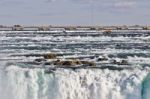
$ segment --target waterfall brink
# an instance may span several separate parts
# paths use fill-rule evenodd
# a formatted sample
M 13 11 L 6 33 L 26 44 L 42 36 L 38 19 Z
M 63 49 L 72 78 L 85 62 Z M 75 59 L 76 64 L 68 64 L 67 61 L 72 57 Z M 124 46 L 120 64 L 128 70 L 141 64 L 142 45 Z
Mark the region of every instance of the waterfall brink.
M 9 87 L 12 91 L 12 95 L 11 99 L 142 99 L 141 94 L 142 86 L 142 82 L 148 73 L 146 70 L 144 70 L 137 69 L 131 70 L 115 71 L 107 70 L 109 69 L 103 70 L 99 70 L 95 69 L 91 70 L 85 70 L 83 69 L 74 71 L 72 70 L 59 69 L 55 71 L 56 72 L 50 74 L 46 74 L 44 73 L 44 69 L 24 69 L 14 66 L 12 66 L 7 68 L 6 72 L 8 77 Z M 146 94 L 143 99 L 148 99 Z M 145 92 L 147 89 L 143 91 Z
M 44 70 L 40 69 L 23 69 L 16 67 L 11 67 L 7 69 L 8 82 L 10 82 L 9 85 L 9 87 L 12 91 L 13 99 L 57 99 L 56 97 L 56 93 L 58 88 L 57 83 L 58 82 L 54 75 L 53 74 L 47 75 L 44 74 Z

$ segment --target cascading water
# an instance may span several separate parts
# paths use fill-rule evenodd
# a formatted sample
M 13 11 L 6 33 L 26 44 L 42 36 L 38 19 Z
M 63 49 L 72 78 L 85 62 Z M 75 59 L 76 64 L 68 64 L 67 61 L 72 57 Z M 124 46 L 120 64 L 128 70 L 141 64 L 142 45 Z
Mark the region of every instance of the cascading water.
M 142 84 L 142 99 L 149 99 L 150 95 L 150 74 L 148 74 L 147 77 L 146 76 Z
M 115 32 L 110 35 L 106 35 L 104 36 L 102 32 L 91 32 L 86 31 L 81 33 L 79 32 L 70 32 L 66 33 L 62 32 L 60 33 L 50 31 L 48 32 L 0 32 L 0 71 L 0 97 L 3 99 L 149 99 L 150 87 L 150 70 L 149 66 L 150 52 L 149 48 L 150 36 L 149 32 L 142 32 L 137 31 L 133 33 Z M 49 52 L 63 54 L 63 56 L 59 56 L 59 58 L 64 59 L 70 57 L 86 57 L 83 59 L 87 60 L 94 61 L 97 67 L 108 67 L 104 69 L 100 68 L 82 68 L 73 70 L 65 68 L 59 68 L 51 72 L 46 72 L 48 66 L 45 66 L 43 63 L 39 64 L 34 64 L 34 60 L 42 56 L 29 56 L 27 57 L 23 55 L 48 53 Z M 128 64 L 126 65 L 116 64 L 111 61 L 116 60 L 127 60 Z M 98 57 L 105 56 L 109 59 L 105 61 L 98 61 Z M 146 33 L 146 36 L 142 35 Z

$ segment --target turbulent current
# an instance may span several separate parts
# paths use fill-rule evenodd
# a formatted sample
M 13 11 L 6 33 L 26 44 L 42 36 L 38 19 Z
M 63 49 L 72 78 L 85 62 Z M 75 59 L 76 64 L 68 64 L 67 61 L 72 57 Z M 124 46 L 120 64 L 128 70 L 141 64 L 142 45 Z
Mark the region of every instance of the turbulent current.
M 150 99 L 150 35 L 150 31 L 143 31 L 135 30 L 125 31 L 121 30 L 119 31 L 113 31 L 110 35 L 102 31 L 98 32 L 94 31 L 47 31 L 36 31 L 38 32 L 30 31 L 1 31 L 0 34 L 0 99 Z M 54 67 L 43 63 L 35 63 L 35 59 L 42 58 L 42 54 L 48 53 L 50 52 L 59 54 L 58 58 L 65 59 L 71 57 L 77 57 L 81 59 L 91 61 L 96 63 L 96 68 L 81 68 L 77 69 L 65 68 L 56 68 L 56 70 L 50 71 L 49 67 Z M 125 64 L 119 62 L 125 59 Z M 106 59 L 102 60 L 104 56 Z

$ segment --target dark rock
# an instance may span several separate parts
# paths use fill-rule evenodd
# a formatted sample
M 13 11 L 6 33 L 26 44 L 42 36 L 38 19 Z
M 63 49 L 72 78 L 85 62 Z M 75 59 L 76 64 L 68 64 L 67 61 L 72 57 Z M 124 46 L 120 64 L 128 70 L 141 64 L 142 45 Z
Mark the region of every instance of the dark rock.
M 113 63 L 114 64 L 123 65 L 127 65 L 128 64 L 127 60 L 123 60 L 118 62 L 119 61 L 114 60 Z
M 96 30 L 96 28 L 92 27 L 91 26 L 90 30 Z
M 88 61 L 74 60 L 68 60 L 62 61 L 58 60 L 53 63 L 54 65 L 67 66 L 71 66 L 82 65 L 95 66 L 97 65 L 93 62 Z
M 105 57 L 101 57 L 96 60 L 98 61 L 107 61 L 109 59 Z
M 128 61 L 126 60 L 122 60 L 121 63 L 123 65 L 127 65 L 128 63 Z
M 55 65 L 60 65 L 60 61 L 61 62 L 59 59 L 55 61 L 52 63 Z
M 46 61 L 46 60 L 42 58 L 40 59 L 36 59 L 33 61 L 40 62 Z
M 12 30 L 17 31 L 23 30 L 23 27 L 19 25 L 14 25 L 12 29 Z
M 77 65 L 75 61 L 63 61 L 61 65 L 69 66 L 73 66 Z
M 43 64 L 47 65 L 51 65 L 51 63 L 50 62 L 46 62 Z
M 91 56 L 90 59 L 94 59 L 95 57 L 96 56 Z
M 114 64 L 118 64 L 119 63 L 115 60 L 114 59 L 112 63 Z
M 148 27 L 143 27 L 143 30 L 148 30 Z
M 42 56 L 46 59 L 56 59 L 57 55 L 53 53 L 49 53 Z
M 82 64 L 81 63 L 81 62 L 77 60 L 68 60 L 62 61 L 58 60 L 54 62 L 54 65 L 69 66 L 73 66 Z
M 107 34 L 108 34 L 108 35 L 112 33 L 112 31 L 111 30 L 107 30 L 102 33 Z
M 121 47 L 121 45 L 120 44 L 116 44 L 116 47 Z
M 113 70 L 117 70 L 120 71 L 125 69 L 122 67 L 109 66 L 102 66 L 101 69 L 106 69 Z
M 82 61 L 80 62 L 84 65 L 92 66 L 96 66 L 97 65 L 93 62 L 87 61 Z
M 14 25 L 14 27 L 23 27 L 20 25 Z

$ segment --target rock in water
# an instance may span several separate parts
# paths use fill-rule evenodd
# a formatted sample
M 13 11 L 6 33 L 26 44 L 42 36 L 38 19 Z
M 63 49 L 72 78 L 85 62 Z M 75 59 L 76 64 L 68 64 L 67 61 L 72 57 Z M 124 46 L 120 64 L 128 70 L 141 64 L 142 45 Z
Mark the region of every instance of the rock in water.
M 91 66 L 95 66 L 97 65 L 93 62 L 89 61 L 81 61 L 83 65 Z
M 126 65 L 128 64 L 128 61 L 127 60 L 123 60 L 122 59 L 121 64 Z
M 105 57 L 100 57 L 96 60 L 99 61 L 107 61 L 109 59 Z
M 95 66 L 97 65 L 93 62 L 88 61 L 74 60 L 68 60 L 62 61 L 58 60 L 54 62 L 54 65 L 67 66 L 71 66 L 84 65 L 91 66 Z
M 42 56 L 46 59 L 56 59 L 57 55 L 53 53 L 49 53 Z
M 80 61 L 76 60 L 68 60 L 62 61 L 58 60 L 54 62 L 54 65 L 66 66 L 70 66 L 81 65 L 82 63 Z
M 105 30 L 103 33 L 106 35 L 109 35 L 113 32 L 110 30 Z
M 127 60 L 123 60 L 117 61 L 119 60 L 113 60 L 113 64 L 124 65 L 128 65 L 128 61 Z

